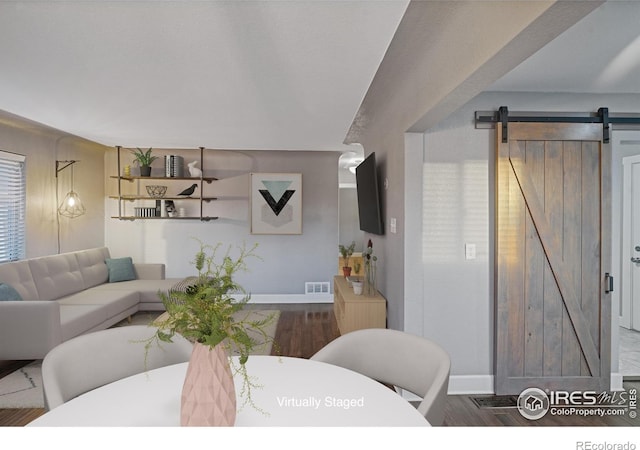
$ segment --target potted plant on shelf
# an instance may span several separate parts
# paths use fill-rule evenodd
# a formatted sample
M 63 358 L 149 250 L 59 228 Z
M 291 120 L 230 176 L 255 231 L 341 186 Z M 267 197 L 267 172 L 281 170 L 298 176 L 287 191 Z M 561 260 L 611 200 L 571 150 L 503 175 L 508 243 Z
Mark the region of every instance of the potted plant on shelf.
M 237 314 L 251 298 L 234 279 L 236 272 L 246 270 L 246 259 L 258 257 L 255 252 L 257 244 L 248 250 L 244 245 L 237 248 L 238 255 L 232 258 L 230 245 L 219 258 L 221 243 L 214 246 L 206 245 L 200 242 L 200 250 L 196 253 L 194 263 L 198 274 L 184 291 L 173 291 L 159 294 L 166 309 L 167 318 L 154 324 L 157 328 L 156 333 L 145 342 L 145 347 L 172 341 L 172 337 L 178 333 L 194 343 L 194 347 L 183 386 L 181 405 L 181 426 L 230 426 L 234 424 L 236 412 L 236 397 L 232 373 L 240 374 L 243 381 L 242 394 L 244 398 L 243 406 L 247 403 L 259 410 L 251 398 L 251 389 L 256 386 L 248 374 L 245 366 L 250 354 L 257 346 L 273 344 L 273 338 L 266 333 L 265 327 L 274 319 L 273 315 L 257 320 Z M 228 355 L 232 351 L 238 354 L 237 362 Z M 237 300 L 232 294 L 240 294 L 243 299 Z
M 349 265 L 349 260 L 353 253 L 355 249 L 355 241 L 353 241 L 348 247 L 341 244 L 339 244 L 339 250 L 341 255 L 343 259 L 343 273 L 344 277 L 350 276 L 351 272 L 351 268 Z
M 145 177 L 149 177 L 151 173 L 151 164 L 158 158 L 152 155 L 152 147 L 145 151 L 137 147 L 136 150 L 131 150 L 134 157 L 134 161 L 139 165 L 140 169 L 140 176 Z

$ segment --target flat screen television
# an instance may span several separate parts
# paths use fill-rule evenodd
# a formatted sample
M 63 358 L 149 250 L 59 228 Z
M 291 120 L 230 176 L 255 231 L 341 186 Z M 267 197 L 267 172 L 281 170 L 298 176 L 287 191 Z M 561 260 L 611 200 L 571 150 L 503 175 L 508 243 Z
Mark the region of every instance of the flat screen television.
M 374 234 L 383 235 L 384 231 L 378 185 L 377 167 L 375 157 L 375 152 L 372 152 L 365 160 L 356 167 L 356 182 L 358 206 L 360 230 Z

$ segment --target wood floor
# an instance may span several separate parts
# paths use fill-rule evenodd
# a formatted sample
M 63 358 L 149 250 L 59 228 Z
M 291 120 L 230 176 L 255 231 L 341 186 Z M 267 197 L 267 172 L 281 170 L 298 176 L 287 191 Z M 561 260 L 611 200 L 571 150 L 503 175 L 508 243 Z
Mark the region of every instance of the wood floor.
M 336 338 L 339 334 L 331 304 L 305 304 L 303 305 L 256 305 L 252 307 L 263 309 L 268 308 L 281 310 L 275 338 L 279 352 L 283 356 L 308 358 L 327 343 Z M 501 408 L 481 409 L 477 407 L 470 396 L 449 396 L 445 414 L 445 426 L 594 426 L 640 426 L 640 419 L 631 419 L 627 417 L 582 417 L 574 416 L 560 417 L 548 415 L 541 419 L 534 421 L 527 420 L 514 408 Z M 44 409 L 0 409 L 0 426 L 23 426 L 43 414 Z M 0 377 L 10 373 L 22 364 L 27 363 L 3 362 L 0 366 Z M 640 390 L 640 382 L 625 383 L 625 389 L 635 388 Z M 272 353 L 276 353 L 275 346 Z

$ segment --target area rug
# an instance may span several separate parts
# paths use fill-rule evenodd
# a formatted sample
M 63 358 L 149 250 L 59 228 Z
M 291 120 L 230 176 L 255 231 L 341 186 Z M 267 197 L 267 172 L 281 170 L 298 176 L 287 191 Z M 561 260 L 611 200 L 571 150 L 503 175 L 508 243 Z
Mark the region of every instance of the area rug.
M 0 379 L 0 408 L 42 408 L 44 404 L 42 389 L 41 360 L 37 360 L 23 367 Z
M 0 379 L 0 409 L 44 408 L 41 367 L 43 361 L 37 360 L 23 367 Z M 265 328 L 267 335 L 271 338 L 275 337 L 280 311 L 276 310 L 247 310 L 240 313 L 238 319 L 243 318 L 247 320 L 258 320 L 273 315 L 273 318 Z M 263 345 L 257 345 L 253 354 L 270 355 L 272 348 L 270 341 Z M 157 317 L 159 313 L 150 317 L 134 317 L 130 324 L 148 324 Z M 124 321 L 117 326 L 127 326 L 128 322 Z M 254 339 L 259 340 L 258 335 L 253 335 Z

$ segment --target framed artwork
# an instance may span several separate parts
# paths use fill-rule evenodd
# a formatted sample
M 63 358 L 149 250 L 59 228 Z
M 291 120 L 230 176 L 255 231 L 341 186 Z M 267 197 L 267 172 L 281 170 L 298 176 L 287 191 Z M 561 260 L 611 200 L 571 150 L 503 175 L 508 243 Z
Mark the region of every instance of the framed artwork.
M 302 173 L 251 173 L 250 190 L 251 234 L 302 234 Z

